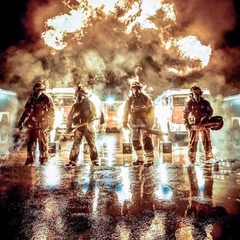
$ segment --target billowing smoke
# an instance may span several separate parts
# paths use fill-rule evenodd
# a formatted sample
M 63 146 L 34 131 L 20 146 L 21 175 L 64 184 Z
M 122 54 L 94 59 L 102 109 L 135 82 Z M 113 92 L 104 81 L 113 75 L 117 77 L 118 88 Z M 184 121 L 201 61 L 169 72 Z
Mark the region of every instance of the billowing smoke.
M 137 73 L 141 82 L 152 90 L 151 94 L 155 96 L 170 87 L 189 87 L 196 84 L 209 88 L 214 95 L 223 93 L 222 85 L 224 85 L 224 94 L 233 93 L 237 90 L 235 85 L 237 74 L 232 74 L 240 68 L 237 60 L 240 54 L 239 49 L 230 49 L 225 47 L 224 36 L 227 32 L 232 31 L 236 20 L 233 3 L 229 1 L 208 0 L 174 0 L 164 2 L 160 0 L 104 1 L 85 0 L 81 1 L 51 0 L 53 1 L 30 0 L 24 20 L 24 24 L 29 41 L 23 41 L 17 46 L 12 46 L 4 53 L 3 62 L 1 67 L 3 85 L 15 91 L 24 98 L 27 92 L 31 91 L 34 82 L 41 77 L 46 78 L 48 87 L 72 87 L 80 83 L 94 89 L 95 93 L 103 99 L 106 94 L 113 93 L 120 99 L 125 98 L 128 92 L 128 78 L 137 74 L 135 69 L 141 69 Z M 203 51 L 211 49 L 210 57 L 203 66 L 203 58 L 183 57 L 183 53 L 175 40 L 184 39 L 189 36 L 193 36 L 190 41 L 197 39 L 202 46 L 195 47 L 191 41 L 188 45 L 190 52 L 201 51 L 200 47 L 204 46 Z M 53 37 L 49 43 L 45 40 L 51 36 Z M 73 29 L 73 25 L 78 25 L 78 30 Z M 64 27 L 64 33 L 57 28 Z M 79 14 L 84 20 L 79 20 Z M 99 2 L 103 2 L 100 6 Z

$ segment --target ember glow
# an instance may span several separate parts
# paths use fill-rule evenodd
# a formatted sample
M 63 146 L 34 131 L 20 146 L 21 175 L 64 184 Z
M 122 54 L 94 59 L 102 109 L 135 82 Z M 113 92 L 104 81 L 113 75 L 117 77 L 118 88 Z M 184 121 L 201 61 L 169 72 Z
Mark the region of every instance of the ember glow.
M 81 44 L 85 36 L 85 31 L 93 26 L 94 22 L 101 21 L 110 17 L 120 24 L 124 24 L 124 33 L 127 35 L 133 33 L 136 35 L 137 39 L 141 39 L 140 31 L 155 31 L 159 36 L 159 41 L 163 40 L 162 44 L 165 48 L 166 52 L 171 46 L 176 48 L 180 58 L 192 60 L 192 61 L 197 60 L 201 62 L 199 66 L 197 66 L 197 70 L 207 66 L 211 53 L 211 46 L 204 46 L 196 36 L 189 36 L 174 38 L 170 35 L 171 27 L 176 26 L 176 18 L 174 6 L 173 4 L 165 3 L 163 1 L 155 0 L 132 1 L 132 2 L 116 0 L 106 3 L 105 0 L 87 0 L 83 1 L 76 1 L 79 3 L 72 8 L 67 1 L 62 1 L 69 9 L 68 13 L 58 15 L 45 21 L 45 30 L 42 34 L 42 37 L 46 45 L 55 50 L 61 50 L 67 47 L 73 39 L 77 40 L 77 44 Z M 195 64 L 191 68 L 188 66 L 186 73 L 196 70 Z M 159 17 L 162 21 L 158 24 L 152 20 Z M 182 71 L 180 75 L 184 75 Z

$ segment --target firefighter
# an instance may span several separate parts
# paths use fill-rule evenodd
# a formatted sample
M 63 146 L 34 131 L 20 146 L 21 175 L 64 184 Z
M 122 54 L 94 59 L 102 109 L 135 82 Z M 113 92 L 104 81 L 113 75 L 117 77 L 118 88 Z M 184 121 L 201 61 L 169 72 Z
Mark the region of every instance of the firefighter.
M 93 166 L 99 166 L 98 156 L 98 152 L 95 143 L 95 135 L 94 122 L 97 118 L 97 110 L 93 102 L 88 99 L 87 92 L 80 86 L 78 86 L 75 93 L 76 97 L 76 101 L 72 107 L 69 113 L 67 120 L 67 133 L 70 133 L 72 130 L 72 126 L 75 126 L 73 144 L 71 149 L 69 159 L 69 163 L 65 165 L 68 167 L 75 167 L 77 164 L 78 157 L 80 149 L 80 145 L 82 142 L 84 136 L 89 147 L 91 161 Z
M 37 143 L 38 141 L 40 155 L 39 156 L 39 162 L 44 165 L 48 160 L 49 157 L 48 152 L 48 148 L 49 136 L 50 132 L 54 127 L 54 113 L 55 111 L 53 102 L 51 98 L 44 93 L 46 88 L 43 82 L 39 82 L 34 85 L 33 90 L 25 106 L 25 109 L 22 115 L 18 124 L 19 129 L 22 130 L 24 125 L 28 128 L 27 135 L 27 157 L 25 165 L 30 165 L 34 163 L 35 159 L 35 154 Z
M 152 128 L 154 119 L 153 107 L 153 103 L 149 95 L 142 91 L 142 84 L 135 80 L 130 87 L 130 94 L 125 104 L 123 114 L 123 128 L 127 129 L 130 127 L 132 134 L 131 133 L 132 139 L 132 144 L 134 149 L 137 156 L 137 160 L 133 162 L 133 165 L 143 165 L 147 167 L 151 166 L 154 162 L 154 149 L 152 139 L 148 132 Z
M 190 87 L 190 100 L 187 102 L 183 111 L 183 118 L 185 126 L 188 131 L 189 138 L 188 143 L 188 156 L 191 163 L 196 163 L 196 157 L 197 147 L 199 139 L 199 135 L 201 135 L 201 139 L 203 147 L 205 154 L 205 160 L 208 161 L 213 158 L 212 149 L 210 130 L 210 128 L 201 128 L 200 126 L 204 118 L 205 119 L 209 119 L 213 114 L 213 109 L 210 104 L 202 95 L 203 93 L 200 87 L 196 86 Z

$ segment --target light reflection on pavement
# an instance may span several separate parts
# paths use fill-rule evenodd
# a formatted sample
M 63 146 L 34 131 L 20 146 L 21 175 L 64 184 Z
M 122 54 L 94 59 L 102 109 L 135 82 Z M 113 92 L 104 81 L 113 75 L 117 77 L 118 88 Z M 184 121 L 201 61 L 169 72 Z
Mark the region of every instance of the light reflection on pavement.
M 36 161 L 33 166 L 24 166 L 26 154 L 25 149 L 11 152 L 9 159 L 2 160 L 0 172 L 0 212 L 3 222 L 1 227 L 3 236 L 7 239 L 59 239 L 63 240 L 80 239 L 216 239 L 233 239 L 240 225 L 240 162 L 236 158 L 224 160 L 220 158 L 217 164 L 205 165 L 201 162 L 202 156 L 199 152 L 197 164 L 193 167 L 187 163 L 186 146 L 173 146 L 173 153 L 162 153 L 159 149 L 157 138 L 155 140 L 155 164 L 149 168 L 139 167 L 134 167 L 130 164 L 135 158 L 134 154 L 122 154 L 122 142 L 119 134 L 108 134 L 99 136 L 97 140 L 101 166 L 92 168 L 87 147 L 83 143 L 79 157 L 78 166 L 73 169 L 67 169 L 63 166 L 68 162 L 68 157 L 72 142 L 61 142 L 59 151 L 53 154 L 46 165 L 42 166 Z

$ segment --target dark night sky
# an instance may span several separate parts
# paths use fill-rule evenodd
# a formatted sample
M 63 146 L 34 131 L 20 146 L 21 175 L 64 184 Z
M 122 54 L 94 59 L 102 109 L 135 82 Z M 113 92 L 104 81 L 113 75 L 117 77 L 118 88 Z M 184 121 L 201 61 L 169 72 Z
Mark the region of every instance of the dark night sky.
M 1 10 L 0 21 L 1 25 L 0 38 L 1 40 L 0 45 L 0 49 L 1 53 L 3 51 L 10 46 L 17 44 L 20 41 L 26 39 L 25 30 L 23 24 L 23 19 L 26 11 L 28 0 L 6 0 L 1 3 Z
M 235 47 L 240 46 L 240 1 L 238 0 L 234 0 L 235 8 L 238 17 L 237 18 L 237 22 L 235 28 L 233 32 L 226 33 L 226 40 L 230 47 Z

